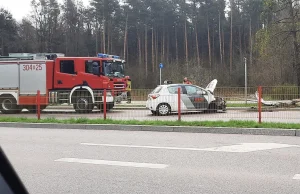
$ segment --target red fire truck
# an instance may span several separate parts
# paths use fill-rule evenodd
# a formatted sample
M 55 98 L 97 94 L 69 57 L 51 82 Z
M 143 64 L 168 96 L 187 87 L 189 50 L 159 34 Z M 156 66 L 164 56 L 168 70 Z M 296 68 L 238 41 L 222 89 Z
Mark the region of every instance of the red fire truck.
M 113 82 L 114 90 L 114 96 L 118 96 L 131 90 L 131 80 L 129 76 L 125 76 L 125 71 L 124 73 L 125 67 L 125 61 L 121 59 L 120 58 L 119 56 L 106 54 L 100 53 L 99 52 L 97 57 L 102 59 L 102 69 L 101 73 L 106 76 L 109 77 L 111 82 Z
M 98 57 L 55 57 L 50 60 L 20 60 L 0 61 L 0 112 L 7 114 L 17 113 L 25 108 L 32 112 L 36 112 L 36 96 L 37 90 L 40 90 L 41 98 L 41 110 L 52 104 L 72 104 L 76 112 L 81 113 L 87 113 L 92 111 L 95 106 L 102 109 L 103 105 L 103 92 L 105 88 L 107 91 L 107 95 L 106 99 L 107 105 L 107 110 L 112 109 L 114 105 L 113 89 L 114 85 L 109 78 L 101 73 L 101 69 L 103 68 L 103 59 Z

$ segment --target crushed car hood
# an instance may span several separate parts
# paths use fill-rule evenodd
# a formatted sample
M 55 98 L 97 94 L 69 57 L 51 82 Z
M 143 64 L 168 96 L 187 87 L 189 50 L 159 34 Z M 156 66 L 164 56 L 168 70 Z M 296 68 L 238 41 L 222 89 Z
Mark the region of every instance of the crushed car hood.
M 216 87 L 218 81 L 216 80 L 218 79 L 215 79 L 213 80 L 209 83 L 205 89 L 211 92 L 212 93 L 213 93 Z

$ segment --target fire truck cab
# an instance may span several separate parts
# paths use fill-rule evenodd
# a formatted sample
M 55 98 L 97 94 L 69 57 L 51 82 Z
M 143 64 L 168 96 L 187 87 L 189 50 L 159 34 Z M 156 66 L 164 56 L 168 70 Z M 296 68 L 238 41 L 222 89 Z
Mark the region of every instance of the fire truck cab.
M 72 104 L 76 112 L 81 113 L 90 113 L 94 108 L 96 106 L 101 109 L 103 108 L 104 96 L 104 89 L 107 89 L 106 103 L 107 101 L 107 110 L 112 109 L 114 105 L 113 89 L 114 85 L 109 78 L 101 73 L 102 65 L 102 59 L 97 57 L 58 57 L 51 60 L 20 60 L 0 61 L 0 112 L 8 114 L 20 112 L 23 108 L 25 108 L 32 112 L 36 112 L 36 94 L 39 89 L 41 96 L 41 110 L 52 104 Z
M 102 67 L 101 71 L 102 75 L 109 77 L 111 82 L 113 82 L 114 92 L 114 96 L 118 96 L 126 92 L 131 90 L 131 80 L 129 76 L 125 76 L 125 60 L 120 59 L 120 57 L 115 55 L 104 54 L 99 52 L 97 57 L 102 59 Z

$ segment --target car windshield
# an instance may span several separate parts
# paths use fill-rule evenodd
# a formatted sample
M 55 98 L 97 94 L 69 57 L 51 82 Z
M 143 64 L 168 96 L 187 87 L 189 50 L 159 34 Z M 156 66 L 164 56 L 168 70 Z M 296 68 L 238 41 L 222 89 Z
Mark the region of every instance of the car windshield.
M 104 62 L 103 65 L 103 74 L 104 72 L 105 76 L 112 77 L 116 77 L 121 78 L 125 77 L 124 72 L 124 63 L 118 62 Z

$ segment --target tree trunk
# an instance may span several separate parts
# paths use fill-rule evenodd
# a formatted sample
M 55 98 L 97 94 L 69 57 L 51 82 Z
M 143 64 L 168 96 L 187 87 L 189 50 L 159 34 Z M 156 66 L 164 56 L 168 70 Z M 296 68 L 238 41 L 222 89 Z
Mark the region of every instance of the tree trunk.
M 107 22 L 108 23 L 107 28 L 107 52 L 110 53 L 110 32 L 111 34 L 110 29 L 110 24 L 111 23 Z
M 163 31 L 160 43 L 161 43 L 160 46 L 160 62 L 164 61 L 163 60 L 163 55 L 164 53 L 163 48 L 164 44 L 163 46 L 164 42 L 163 44 L 164 40 L 164 29 Z
M 138 44 L 138 58 L 139 64 L 137 65 L 141 65 L 142 63 L 142 58 L 141 54 L 142 56 L 141 49 L 141 38 L 139 30 L 137 30 L 137 34 Z
M 212 66 L 212 62 L 211 49 L 211 44 L 210 35 L 210 31 L 208 19 L 208 13 L 207 15 L 207 34 L 208 38 L 207 36 L 208 43 L 208 47 L 209 57 L 209 64 L 210 70 Z
M 103 52 L 106 53 L 106 36 L 105 38 L 106 35 L 105 30 L 106 32 L 106 27 L 105 20 L 103 20 L 103 41 L 102 39 L 103 43 Z
M 152 27 L 152 72 L 154 73 L 155 62 L 155 58 L 153 57 L 155 57 L 154 50 L 154 27 Z
M 126 56 L 127 62 L 129 59 L 129 47 L 127 42 L 126 47 Z M 131 64 L 130 63 L 130 62 L 127 63 Z
M 297 80 L 297 86 L 300 87 L 300 66 L 299 51 L 300 51 L 298 42 L 297 33 L 297 19 L 295 15 L 293 5 L 293 1 L 291 0 L 288 1 L 289 12 L 291 23 L 291 27 L 290 31 L 292 36 L 293 41 L 294 59 L 294 69 L 296 70 Z M 299 93 L 298 91 L 299 95 L 300 95 L 300 90 Z
M 68 38 L 67 33 L 68 35 L 67 30 L 66 28 L 65 37 L 65 55 L 68 56 Z
M 185 16 L 185 52 L 186 58 L 185 56 L 186 61 L 185 59 L 186 62 L 187 74 L 189 74 L 188 57 L 188 49 L 187 34 L 187 23 L 186 19 L 187 19 Z
M 165 56 L 166 54 L 166 62 L 169 63 L 169 59 L 170 45 L 170 41 L 169 30 L 167 27 L 167 36 L 168 34 L 167 38 L 166 42 L 167 41 L 166 45 L 167 44 L 166 52 Z
M 231 16 L 230 27 L 230 76 L 232 72 L 233 62 L 233 12 L 232 10 L 234 9 L 231 9 Z M 231 8 L 232 8 L 233 5 L 231 1 Z
M 179 61 L 178 50 L 178 39 L 177 30 L 177 26 L 175 26 L 175 45 L 176 49 L 175 47 L 176 53 L 176 64 L 179 65 Z
M 165 58 L 165 21 L 163 21 L 163 34 L 162 49 L 162 60 L 160 61 L 164 62 Z
M 252 36 L 252 19 L 250 18 L 249 33 L 249 37 L 250 51 L 250 66 L 252 66 L 253 58 L 253 51 Z
M 239 26 L 239 46 L 240 60 L 241 64 L 243 61 L 243 59 L 244 55 L 243 57 L 242 44 L 242 39 L 241 30 L 241 26 Z
M 215 33 L 214 25 L 212 28 L 212 50 L 211 51 L 212 55 L 211 53 L 212 57 L 212 67 L 215 68 L 216 68 L 215 63 L 215 51 L 214 53 L 215 49 L 215 36 L 214 31 Z
M 3 57 L 4 55 L 4 38 L 2 34 L 1 36 L 1 51 Z
M 159 60 L 158 55 L 158 31 L 156 28 L 155 37 L 155 45 L 156 43 L 155 50 L 156 48 L 155 54 L 156 58 L 155 65 L 159 64 L 158 63 L 158 58 Z
M 220 49 L 219 47 L 220 57 L 220 65 L 223 66 L 223 61 L 222 46 L 222 42 L 221 27 L 221 15 L 219 11 L 219 45 Z
M 110 53 L 114 54 L 112 53 L 114 53 L 113 40 L 113 33 L 111 33 L 110 36 Z
M 126 57 L 126 52 L 127 38 L 128 24 L 128 15 L 127 13 L 126 20 L 125 28 L 124 39 L 124 51 L 123 56 L 125 60 Z
M 197 21 L 195 24 L 195 32 L 196 46 L 196 50 L 197 62 L 198 64 L 196 65 L 200 66 L 200 60 L 199 47 L 198 34 L 197 25 Z
M 227 66 L 225 65 L 226 61 L 225 54 L 225 43 L 224 34 L 224 30 L 222 27 L 222 36 L 223 42 L 222 46 L 223 58 L 223 67 Z
M 145 25 L 145 67 L 146 79 L 148 76 L 148 45 L 147 38 L 148 40 L 148 35 L 147 30 L 148 32 L 147 27 L 147 25 Z

